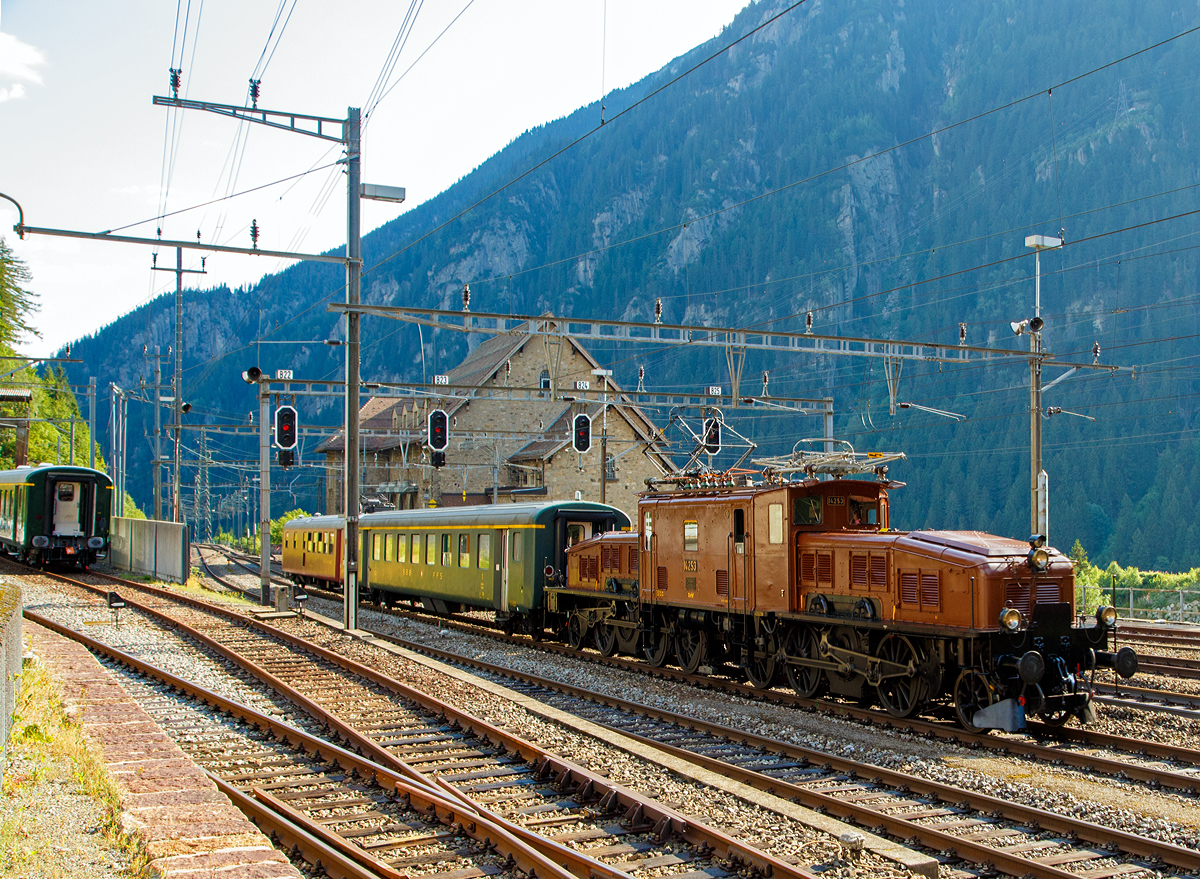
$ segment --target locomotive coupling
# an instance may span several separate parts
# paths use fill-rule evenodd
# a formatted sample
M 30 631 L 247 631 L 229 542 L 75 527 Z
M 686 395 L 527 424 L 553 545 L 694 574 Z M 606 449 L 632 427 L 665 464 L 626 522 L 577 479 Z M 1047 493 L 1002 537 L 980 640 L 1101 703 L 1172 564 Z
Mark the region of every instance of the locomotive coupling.
M 1105 651 L 1096 651 L 1096 666 L 1104 668 L 1110 668 L 1116 670 L 1117 674 L 1123 678 L 1130 678 L 1136 673 L 1138 666 L 1138 658 L 1136 653 L 1129 645 L 1119 649 L 1116 653 Z

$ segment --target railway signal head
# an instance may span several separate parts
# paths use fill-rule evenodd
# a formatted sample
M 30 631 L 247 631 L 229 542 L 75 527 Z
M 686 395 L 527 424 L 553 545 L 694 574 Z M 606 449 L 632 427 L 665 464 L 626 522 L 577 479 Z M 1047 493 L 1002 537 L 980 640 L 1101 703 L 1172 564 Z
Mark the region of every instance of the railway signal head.
M 250 384 L 258 383 L 262 376 L 262 370 L 256 366 L 251 366 L 241 374 L 244 381 Z
M 591 447 L 591 419 L 585 413 L 581 413 L 574 416 L 573 423 L 572 445 L 575 451 L 581 453 L 585 453 L 589 451 Z
M 281 449 L 278 454 L 278 463 L 285 469 L 295 464 L 295 454 L 293 449 Z
M 445 452 L 439 451 L 432 452 L 431 462 L 433 467 L 438 468 L 444 467 L 446 463 L 446 457 Z
M 276 408 L 274 429 L 276 446 L 281 449 L 288 450 L 294 449 L 297 443 L 297 413 L 295 407 L 288 405 L 284 405 Z
M 447 414 L 444 410 L 436 409 L 429 413 L 428 420 L 427 441 L 430 448 L 436 452 L 444 451 L 448 445 L 449 434 L 448 436 L 449 427 Z
M 715 455 L 720 453 L 721 449 L 721 422 L 716 418 L 709 418 L 704 420 L 703 441 L 705 450 L 708 455 Z

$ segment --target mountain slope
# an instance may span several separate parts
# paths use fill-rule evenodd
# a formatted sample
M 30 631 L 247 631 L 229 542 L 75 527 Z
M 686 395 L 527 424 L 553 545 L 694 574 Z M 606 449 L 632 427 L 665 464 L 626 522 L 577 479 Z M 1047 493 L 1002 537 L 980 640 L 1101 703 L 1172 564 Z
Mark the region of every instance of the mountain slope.
M 458 309 L 467 282 L 474 310 L 651 319 L 658 299 L 667 322 L 799 329 L 810 310 L 818 333 L 955 342 L 962 322 L 970 344 L 1029 350 L 1007 325 L 1033 313 L 1033 259 L 1022 243 L 1026 234 L 1065 235 L 1067 247 L 1043 255 L 1041 289 L 1046 348 L 1062 359 L 1088 362 L 1098 341 L 1106 363 L 1142 366 L 1135 375 L 1078 374 L 1047 392 L 1045 404 L 1098 418 L 1053 417 L 1045 422 L 1045 468 L 1051 475 L 1053 543 L 1068 547 L 1078 536 L 1096 561 L 1178 568 L 1200 564 L 1200 544 L 1183 528 L 1149 529 L 1156 496 L 1178 506 L 1200 498 L 1200 473 L 1185 465 L 1196 428 L 1196 217 L 1170 218 L 1196 209 L 1197 165 L 1191 128 L 1197 91 L 1195 34 L 1093 73 L 1095 69 L 1197 25 L 1200 13 L 1163 2 L 1095 4 L 868 2 L 832 4 L 811 0 L 671 85 L 672 79 L 785 8 L 774 1 L 750 5 L 722 35 L 627 90 L 606 97 L 606 125 L 596 104 L 526 133 L 450 189 L 364 238 L 364 302 Z M 768 370 L 773 395 L 834 396 L 838 431 L 861 448 L 899 449 L 911 456 L 892 473 L 910 484 L 896 496 L 895 516 L 902 526 L 972 527 L 1019 535 L 1028 528 L 1028 370 L 1020 364 L 954 369 L 909 362 L 900 370 L 899 399 L 967 415 L 957 423 L 914 409 L 889 415 L 883 363 L 864 359 L 750 355 L 746 376 Z M 237 376 L 251 361 L 316 379 L 339 374 L 338 348 L 243 347 L 283 323 L 282 337 L 322 339 L 341 333 L 323 302 L 342 300 L 340 270 L 314 264 L 293 267 L 248 290 L 191 292 L 185 300 L 186 395 L 214 421 L 243 420 L 254 400 Z M 369 318 L 364 321 L 363 379 L 419 381 L 460 361 L 469 339 Z M 129 387 L 143 373 L 142 344 L 171 344 L 170 300 L 152 303 L 75 346 L 88 374 Z M 611 349 L 594 351 L 628 387 L 644 364 L 647 387 L 689 389 L 728 381 L 723 359 L 711 352 Z M 725 413 L 768 454 L 780 454 L 819 428 L 781 416 L 755 418 Z M 437 232 L 438 226 L 587 133 L 591 135 Z M 338 423 L 341 403 L 304 407 L 304 422 Z M 1047 384 L 1063 371 L 1047 366 Z

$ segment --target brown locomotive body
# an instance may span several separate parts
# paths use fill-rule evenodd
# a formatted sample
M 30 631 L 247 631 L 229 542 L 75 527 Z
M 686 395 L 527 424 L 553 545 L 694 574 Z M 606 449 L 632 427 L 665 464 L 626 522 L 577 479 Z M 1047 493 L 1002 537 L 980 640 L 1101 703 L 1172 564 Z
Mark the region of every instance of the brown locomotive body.
M 1092 710 L 1089 677 L 1097 667 L 1110 667 L 1129 677 L 1137 667 L 1130 648 L 1112 653 L 1112 609 L 1103 609 L 1093 626 L 1075 626 L 1073 566 L 1068 558 L 1041 546 L 979 532 L 890 531 L 887 482 L 849 479 L 809 480 L 646 492 L 640 499 L 634 533 L 607 533 L 570 548 L 565 583 L 548 591 L 548 619 L 565 620 L 571 643 L 582 644 L 589 635 L 602 651 L 643 652 L 653 665 L 673 661 L 689 673 L 737 665 L 755 686 L 768 687 L 783 673 L 801 696 L 835 695 L 878 700 L 894 715 L 907 716 L 940 701 L 953 701 L 960 721 L 969 728 L 1022 726 L 1027 711 L 1056 724 L 1075 714 L 1086 720 Z

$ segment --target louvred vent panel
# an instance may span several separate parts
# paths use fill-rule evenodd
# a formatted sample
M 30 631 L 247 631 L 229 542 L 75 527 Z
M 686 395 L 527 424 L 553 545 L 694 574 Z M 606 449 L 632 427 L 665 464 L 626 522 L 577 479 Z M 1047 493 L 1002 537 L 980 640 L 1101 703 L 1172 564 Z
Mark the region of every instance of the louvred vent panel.
M 724 570 L 716 570 L 716 591 L 719 596 L 728 596 L 729 592 L 729 578 L 728 571 Z

